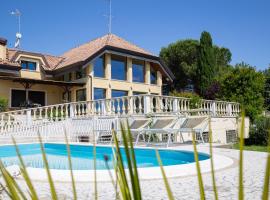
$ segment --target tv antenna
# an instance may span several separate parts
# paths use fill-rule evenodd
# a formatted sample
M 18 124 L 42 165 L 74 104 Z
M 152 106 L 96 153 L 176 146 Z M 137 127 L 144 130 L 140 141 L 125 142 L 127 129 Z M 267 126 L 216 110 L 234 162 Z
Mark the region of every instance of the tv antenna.
M 14 16 L 18 19 L 18 32 L 16 34 L 16 39 L 14 47 L 16 48 L 20 48 L 20 41 L 22 37 L 21 30 L 21 13 L 17 8 L 16 10 L 11 12 L 10 14 Z
M 108 32 L 109 34 L 112 33 L 112 0 L 107 0 L 109 3 L 109 14 L 104 16 L 108 18 Z

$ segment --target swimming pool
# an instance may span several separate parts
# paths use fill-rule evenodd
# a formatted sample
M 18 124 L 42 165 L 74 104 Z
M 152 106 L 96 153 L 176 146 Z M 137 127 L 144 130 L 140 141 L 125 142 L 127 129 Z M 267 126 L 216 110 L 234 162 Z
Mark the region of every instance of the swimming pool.
M 72 166 L 74 170 L 90 170 L 94 169 L 93 162 L 93 146 L 89 145 L 70 145 L 71 154 L 72 162 Z M 68 170 L 69 168 L 66 148 L 66 144 L 59 144 L 45 143 L 44 146 L 48 161 L 50 169 Z M 27 167 L 38 168 L 44 168 L 42 156 L 39 144 L 22 144 L 18 146 L 21 154 L 23 158 L 24 162 Z M 193 152 L 187 151 L 165 150 L 159 150 L 160 155 L 164 166 L 177 165 L 186 164 L 194 162 L 194 156 Z M 135 154 L 138 168 L 156 167 L 158 164 L 156 157 L 155 149 L 149 149 L 135 148 Z M 98 170 L 102 170 L 107 169 L 104 156 L 107 158 L 108 167 L 111 169 L 113 168 L 113 152 L 111 147 L 97 146 L 96 149 L 96 164 Z M 5 166 L 18 165 L 19 163 L 16 152 L 15 147 L 11 145 L 7 145 L 5 146 L 0 146 L 0 158 Z M 205 160 L 210 157 L 206 154 L 199 153 L 199 160 Z M 127 166 L 127 162 L 125 156 L 124 150 L 122 147 L 121 151 L 123 156 L 124 161 L 124 165 Z

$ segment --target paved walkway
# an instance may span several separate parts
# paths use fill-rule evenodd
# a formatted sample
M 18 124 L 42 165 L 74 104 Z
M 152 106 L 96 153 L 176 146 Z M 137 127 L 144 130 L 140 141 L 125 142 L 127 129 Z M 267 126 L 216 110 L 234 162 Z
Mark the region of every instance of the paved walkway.
M 246 151 L 244 153 L 244 175 L 245 199 L 255 200 L 261 198 L 265 167 L 267 154 L 258 152 Z M 214 148 L 214 153 L 224 155 L 234 159 L 235 163 L 229 167 L 216 172 L 216 181 L 220 199 L 228 200 L 231 199 L 235 200 L 238 196 L 238 163 L 239 151 L 235 150 L 219 148 Z M 198 187 L 197 176 L 190 176 L 188 177 L 182 177 L 169 179 L 171 188 L 176 199 L 199 199 L 199 191 Z M 141 181 L 141 187 L 143 195 L 143 199 L 150 200 L 159 199 L 167 199 L 166 191 L 164 185 L 163 180 L 147 180 L 145 181 Z M 116 198 L 111 182 L 104 182 L 102 183 L 98 183 L 98 195 L 99 199 L 111 200 Z M 93 199 L 94 183 L 77 183 L 77 191 L 80 199 Z M 57 191 L 62 197 L 68 197 L 62 199 L 72 199 L 71 187 L 71 183 L 56 183 Z M 207 199 L 214 199 L 212 187 L 211 173 L 205 173 L 203 177 Z M 45 199 L 49 199 L 48 195 L 49 193 L 49 187 L 47 183 L 39 182 L 35 182 L 35 186 L 40 194 Z M 208 146 L 200 146 L 198 151 L 204 152 L 208 152 Z M 188 146 L 175 147 L 181 149 L 192 149 Z M 19 181 L 20 185 L 24 185 L 23 181 Z

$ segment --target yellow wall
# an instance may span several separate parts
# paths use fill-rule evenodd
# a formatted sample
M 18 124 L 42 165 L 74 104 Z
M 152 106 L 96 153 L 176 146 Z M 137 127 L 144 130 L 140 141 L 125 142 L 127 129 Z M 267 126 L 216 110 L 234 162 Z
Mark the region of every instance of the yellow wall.
M 45 92 L 46 104 L 48 105 L 61 103 L 62 101 L 62 97 L 63 89 L 57 86 L 44 85 L 36 84 L 35 86 L 34 84 L 30 90 L 43 91 Z M 0 97 L 5 98 L 9 100 L 9 104 L 10 106 L 11 89 L 24 89 L 24 88 L 21 84 L 6 80 L 0 80 Z

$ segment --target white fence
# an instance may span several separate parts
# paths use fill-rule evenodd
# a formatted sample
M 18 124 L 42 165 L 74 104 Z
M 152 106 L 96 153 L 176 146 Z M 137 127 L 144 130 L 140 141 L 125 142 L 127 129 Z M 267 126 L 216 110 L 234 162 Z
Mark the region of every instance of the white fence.
M 65 142 L 66 135 L 70 142 L 77 142 L 81 141 L 92 142 L 97 142 L 102 139 L 106 140 L 106 135 L 111 136 L 112 132 L 112 127 L 118 128 L 118 118 L 84 118 L 82 119 L 71 119 L 62 121 L 52 122 L 48 122 L 41 124 L 34 125 L 20 129 L 15 130 L 15 129 L 0 134 L 0 144 L 12 144 L 12 136 L 17 143 L 39 143 L 38 134 L 39 134 L 44 142 Z
M 240 104 L 232 102 L 204 100 L 200 101 L 197 105 L 193 105 L 191 99 L 178 97 L 151 95 L 139 95 L 135 96 L 128 96 L 116 98 L 79 102 L 66 103 L 34 108 L 0 113 L 0 134 L 17 131 L 24 131 L 34 127 L 38 127 L 42 125 L 61 122 L 67 119 L 82 118 L 87 118 L 97 116 L 119 116 L 137 115 L 161 114 L 167 114 L 176 113 L 184 115 L 189 115 L 195 112 L 196 115 L 208 115 L 210 114 L 214 117 L 235 117 L 239 115 L 240 111 Z

